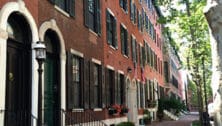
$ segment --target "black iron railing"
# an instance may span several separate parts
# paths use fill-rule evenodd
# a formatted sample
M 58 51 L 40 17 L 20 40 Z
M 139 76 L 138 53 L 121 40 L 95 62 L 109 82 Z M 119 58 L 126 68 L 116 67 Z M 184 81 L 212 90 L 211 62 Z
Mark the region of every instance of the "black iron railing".
M 62 110 L 62 114 L 61 119 L 62 121 L 66 121 L 62 123 L 66 125 L 64 126 L 108 126 L 105 123 L 98 119 L 93 115 L 93 112 L 81 110 L 70 111 L 66 111 Z
M 37 118 L 30 113 L 32 112 L 25 110 L 14 110 L 16 111 L 8 110 L 0 110 L 0 115 L 4 116 L 4 126 L 33 126 L 36 122 L 37 124 Z
M 51 117 L 45 120 L 43 117 L 42 122 L 42 123 L 37 125 L 38 119 L 30 113 L 30 111 L 23 110 L 15 111 L 4 110 L 0 110 L 0 116 L 4 116 L 4 126 L 43 126 L 52 124 L 54 126 L 107 126 L 105 123 L 94 116 L 94 112 L 81 110 L 70 111 L 58 110 L 54 111 L 53 118 Z M 46 111 L 43 111 L 44 115 Z

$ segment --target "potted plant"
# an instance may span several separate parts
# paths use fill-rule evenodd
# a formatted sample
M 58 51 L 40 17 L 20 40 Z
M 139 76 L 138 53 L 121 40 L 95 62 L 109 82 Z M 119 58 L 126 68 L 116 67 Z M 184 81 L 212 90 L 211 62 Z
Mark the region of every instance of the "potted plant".
M 114 108 L 110 107 L 109 109 L 108 107 L 108 111 L 109 115 L 112 115 L 117 113 L 117 110 Z
M 143 115 L 144 113 L 143 121 L 145 125 L 151 124 L 152 117 L 151 116 L 149 110 L 144 110 Z
M 110 115 L 119 114 L 121 111 L 121 109 L 120 105 L 116 104 L 112 105 L 108 108 L 109 114 Z
M 121 106 L 121 114 L 128 113 L 129 110 L 126 106 L 122 105 Z

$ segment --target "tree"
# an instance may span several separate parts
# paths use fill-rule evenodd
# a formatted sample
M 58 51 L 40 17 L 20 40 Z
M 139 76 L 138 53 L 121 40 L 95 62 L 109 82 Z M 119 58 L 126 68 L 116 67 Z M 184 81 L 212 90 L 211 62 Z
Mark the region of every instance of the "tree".
M 179 0 L 176 2 L 173 0 L 164 0 L 160 2 L 157 1 L 156 4 L 162 5 L 167 13 L 166 17 L 161 17 L 159 21 L 161 23 L 165 23 L 166 31 L 171 34 L 174 42 L 171 42 L 172 46 L 178 51 L 182 59 L 184 68 L 187 69 L 192 76 L 192 79 L 196 86 L 199 106 L 200 106 L 199 113 L 200 111 L 200 120 L 202 123 L 203 104 L 203 98 L 202 100 L 203 92 L 203 71 L 208 71 L 211 67 L 211 52 L 209 36 L 208 30 L 208 26 L 203 13 L 203 9 L 206 3 L 206 0 Z M 205 59 L 205 64 L 204 64 L 206 69 L 203 69 L 202 60 Z M 206 77 L 207 80 L 209 80 L 209 73 Z M 207 83 L 208 85 L 211 83 Z
M 222 55 L 221 51 L 222 47 L 222 37 L 221 39 L 222 31 L 222 23 L 221 25 L 222 19 L 222 0 L 208 0 L 207 4 L 204 10 L 205 15 L 209 25 L 210 35 L 211 44 L 212 52 L 212 61 L 213 59 L 212 65 L 213 63 L 212 68 L 213 73 L 212 76 L 212 81 L 211 85 L 213 89 L 213 93 L 214 99 L 213 99 L 215 115 L 214 118 L 215 122 L 215 126 L 221 126 L 222 124 L 222 81 L 221 82 L 222 76 Z

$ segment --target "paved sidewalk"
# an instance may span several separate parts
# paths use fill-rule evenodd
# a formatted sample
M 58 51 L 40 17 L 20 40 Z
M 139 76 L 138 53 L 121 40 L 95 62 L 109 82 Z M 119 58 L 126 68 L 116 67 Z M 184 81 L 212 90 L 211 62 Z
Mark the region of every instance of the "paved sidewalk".
M 176 121 L 166 121 L 158 122 L 154 122 L 149 126 L 190 126 L 191 122 L 195 120 L 198 120 L 199 119 L 199 115 L 197 114 L 190 113 L 192 114 L 187 114 L 182 116 L 181 118 L 180 116 L 180 119 Z

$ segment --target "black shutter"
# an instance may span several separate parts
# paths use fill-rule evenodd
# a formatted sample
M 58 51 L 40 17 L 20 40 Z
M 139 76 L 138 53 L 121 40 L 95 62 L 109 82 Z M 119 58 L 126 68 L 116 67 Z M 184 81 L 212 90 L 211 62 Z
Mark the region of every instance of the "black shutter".
M 90 65 L 90 72 L 89 70 L 90 75 L 89 73 L 90 77 L 90 88 L 89 93 L 90 91 L 90 97 L 89 95 L 90 99 L 90 108 L 95 108 L 95 104 L 94 100 L 95 102 L 94 97 L 94 63 L 90 61 L 89 67 Z
M 72 83 L 72 56 L 70 52 L 68 50 L 67 52 L 67 59 L 66 72 L 66 76 L 67 74 L 66 78 L 67 76 L 66 81 L 66 90 L 67 94 L 66 92 L 67 99 L 66 97 L 67 104 L 67 108 L 70 109 L 74 108 L 73 107 L 73 101 L 72 100 L 68 100 L 70 99 L 70 95 L 69 94 L 71 90 L 72 92 L 72 85 L 71 87 Z
M 117 49 L 118 49 L 118 45 L 117 36 L 117 31 L 116 26 L 117 28 L 117 22 L 115 17 L 114 16 L 113 25 L 113 31 L 114 31 L 113 35 L 114 41 L 113 39 L 115 47 Z
M 89 15 L 88 4 L 88 0 L 83 0 L 84 2 L 84 18 L 85 26 L 89 27 Z
M 89 78 L 90 80 L 89 75 L 89 61 L 85 59 L 84 60 L 84 95 L 83 93 L 84 99 L 83 98 L 84 104 L 84 108 L 88 109 L 89 107 Z
M 135 51 L 134 48 L 135 50 L 134 40 L 132 34 L 131 37 L 131 46 L 132 56 L 132 60 L 134 63 L 135 59 L 135 54 L 134 56 Z
M 111 96 L 110 91 L 110 81 L 109 83 L 110 80 L 109 69 L 106 68 L 105 71 L 105 91 L 106 95 L 105 93 L 106 99 L 106 106 L 109 106 L 110 104 L 110 94 Z
M 125 93 L 127 93 L 126 90 L 128 90 L 127 87 L 126 81 L 126 77 L 123 75 L 120 76 L 123 78 L 120 78 L 124 80 L 121 80 L 121 84 L 123 88 L 123 92 L 122 101 L 124 103 L 121 103 L 126 105 L 127 104 L 126 101 L 127 94 Z
M 136 39 L 135 42 L 135 50 L 136 56 L 135 54 L 136 58 L 136 63 L 138 63 L 138 45 Z
M 100 4 L 100 0 L 96 0 L 96 15 L 97 13 L 96 18 L 96 31 L 100 36 L 101 34 L 101 15 Z
M 67 2 L 68 4 L 67 9 L 68 7 L 68 11 L 71 17 L 74 17 L 75 15 L 75 0 L 68 0 Z
M 110 11 L 106 10 L 106 26 L 107 40 L 108 44 L 111 44 L 112 40 L 111 39 L 111 35 L 109 31 L 110 31 L 111 26 L 109 25 L 111 25 L 111 21 L 109 12 Z
M 125 54 L 124 50 L 125 48 L 124 40 L 125 42 L 124 37 L 124 27 L 123 29 L 122 25 L 120 25 L 120 30 L 121 44 L 121 50 L 122 54 Z
M 129 42 L 130 43 L 128 35 L 128 32 L 125 28 L 125 32 L 126 44 L 126 54 L 129 58 L 130 54 L 130 53 L 129 49 L 130 51 L 129 47 L 130 48 L 129 44 L 130 46 Z
M 137 16 L 136 11 L 136 7 L 135 3 L 133 4 L 134 8 L 134 13 L 133 11 L 134 15 L 133 19 L 134 17 L 134 22 L 136 25 L 136 14 Z
M 115 79 L 113 87 L 114 85 L 114 103 L 120 104 L 118 102 L 119 100 L 118 95 L 119 97 L 118 87 L 119 89 L 118 82 L 118 72 L 115 72 L 115 76 L 114 77 Z
M 106 107 L 106 85 L 105 87 L 106 82 L 105 69 L 102 65 L 101 68 L 101 94 L 100 98 L 103 100 L 101 100 L 102 106 L 102 108 Z
M 130 0 L 130 18 L 132 22 L 134 18 L 134 6 L 132 5 L 134 5 L 132 1 L 133 0 Z
M 148 108 L 148 80 L 146 80 L 145 87 L 145 107 Z

